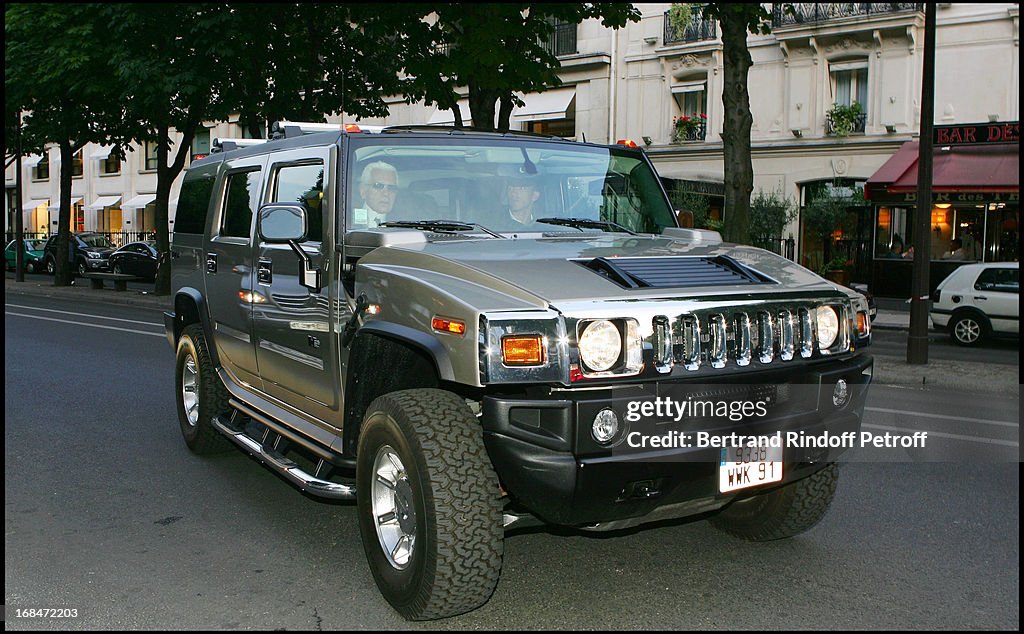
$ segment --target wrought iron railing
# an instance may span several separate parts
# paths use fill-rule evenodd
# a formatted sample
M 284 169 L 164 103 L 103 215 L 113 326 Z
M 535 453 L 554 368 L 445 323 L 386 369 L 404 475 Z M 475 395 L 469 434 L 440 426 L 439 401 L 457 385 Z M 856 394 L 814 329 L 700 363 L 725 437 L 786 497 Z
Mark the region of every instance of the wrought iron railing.
M 858 17 L 906 12 L 920 12 L 924 10 L 924 3 L 800 3 L 784 4 L 773 4 L 772 13 L 772 27 L 781 27 L 805 24 L 811 24 L 849 17 Z M 785 10 L 787 6 L 792 6 L 792 11 Z
M 22 233 L 24 239 L 40 240 L 48 238 L 49 234 L 42 232 L 30 232 L 26 231 Z M 16 231 L 8 230 L 5 234 L 5 238 L 4 243 L 5 245 L 16 238 Z
M 107 237 L 116 247 L 120 247 L 131 242 L 151 240 L 156 240 L 156 230 L 149 230 L 147 231 L 89 231 L 89 233 L 99 234 Z M 51 234 L 44 232 L 24 232 L 24 239 L 47 239 Z M 5 233 L 5 244 L 14 239 L 16 232 L 9 230 Z
M 787 238 L 775 237 L 770 237 L 758 240 L 758 239 L 753 240 L 753 246 L 767 250 L 782 256 L 792 261 L 795 261 L 795 239 L 792 237 Z
M 860 134 L 865 133 L 867 113 L 861 113 L 854 118 L 848 130 L 843 130 L 838 126 L 830 113 L 826 113 L 825 131 L 827 136 L 843 136 L 846 134 Z
M 702 141 L 706 139 L 707 124 L 706 120 L 702 120 L 695 128 L 687 129 L 675 129 L 673 135 L 673 143 L 679 143 L 693 141 Z
M 681 32 L 672 25 L 667 11 L 664 17 L 664 28 L 663 41 L 665 45 L 676 43 L 683 43 L 717 39 L 717 21 L 703 19 L 703 7 L 693 7 L 691 22 Z
M 556 56 L 571 55 L 577 53 L 577 23 L 556 22 L 553 24 L 554 30 L 542 43 L 542 47 L 550 53 Z

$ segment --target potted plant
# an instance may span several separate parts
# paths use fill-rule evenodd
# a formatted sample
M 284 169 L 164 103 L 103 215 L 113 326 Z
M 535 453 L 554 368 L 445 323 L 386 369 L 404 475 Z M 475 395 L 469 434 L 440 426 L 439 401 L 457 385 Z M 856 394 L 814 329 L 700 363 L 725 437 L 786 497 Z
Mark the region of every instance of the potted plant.
M 853 265 L 853 261 L 840 255 L 835 257 L 824 265 L 818 270 L 818 274 L 832 281 L 845 286 L 849 285 L 851 269 Z
M 848 135 L 856 129 L 859 117 L 863 114 L 863 109 L 860 103 L 854 101 L 849 106 L 835 103 L 827 114 L 831 122 L 832 131 L 835 136 L 843 137 Z
M 695 112 L 690 115 L 685 115 L 673 118 L 673 142 L 679 142 L 689 140 L 697 140 L 699 131 L 706 122 L 707 116 L 703 113 L 697 113 Z

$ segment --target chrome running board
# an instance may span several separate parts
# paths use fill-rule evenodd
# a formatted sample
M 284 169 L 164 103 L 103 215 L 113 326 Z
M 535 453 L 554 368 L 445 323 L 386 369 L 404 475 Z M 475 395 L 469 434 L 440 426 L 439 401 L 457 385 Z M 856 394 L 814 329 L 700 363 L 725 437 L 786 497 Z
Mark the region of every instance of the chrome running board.
M 323 480 L 312 475 L 301 469 L 297 464 L 273 450 L 268 449 L 241 431 L 233 429 L 223 417 L 213 417 L 213 424 L 216 429 L 265 464 L 277 471 L 290 481 L 298 485 L 301 490 L 317 496 L 334 499 L 354 500 L 356 495 L 355 486 Z

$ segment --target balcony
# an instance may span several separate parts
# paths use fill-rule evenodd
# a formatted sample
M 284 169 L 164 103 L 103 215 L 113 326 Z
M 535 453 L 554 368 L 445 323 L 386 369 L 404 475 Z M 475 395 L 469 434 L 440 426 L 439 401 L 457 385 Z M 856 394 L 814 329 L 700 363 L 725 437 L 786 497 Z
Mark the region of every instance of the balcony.
M 846 122 L 841 122 L 834 119 L 831 112 L 825 114 L 825 132 L 827 136 L 834 136 L 841 137 L 850 134 L 861 134 L 865 133 L 867 113 L 861 113 L 852 118 L 852 121 Z
M 577 47 L 577 24 L 557 21 L 553 23 L 554 30 L 541 44 L 544 49 L 556 57 L 575 54 L 578 52 Z
M 875 16 L 887 16 L 893 14 L 923 12 L 924 8 L 924 3 L 794 3 L 792 14 L 784 10 L 785 4 L 774 4 L 772 10 L 772 24 L 773 28 L 820 24 L 845 18 L 865 18 Z
M 691 23 L 681 32 L 677 31 L 670 22 L 668 12 L 665 12 L 663 41 L 664 45 L 694 42 L 717 39 L 717 24 L 715 20 L 703 20 L 703 9 L 695 6 L 692 10 Z

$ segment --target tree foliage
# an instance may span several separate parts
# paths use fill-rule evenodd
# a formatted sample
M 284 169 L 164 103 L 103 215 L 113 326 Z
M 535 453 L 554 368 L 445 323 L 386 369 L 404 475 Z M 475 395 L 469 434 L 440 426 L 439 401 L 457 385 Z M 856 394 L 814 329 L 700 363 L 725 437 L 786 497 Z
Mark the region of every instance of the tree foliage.
M 780 238 L 787 224 L 795 218 L 798 212 L 795 201 L 784 193 L 781 188 L 768 192 L 760 190 L 752 197 L 750 205 L 750 220 L 749 227 L 751 244 L 760 248 L 769 249 L 772 245 L 773 240 Z
M 556 22 L 577 24 L 588 18 L 601 19 L 603 25 L 616 29 L 625 25 L 627 21 L 639 21 L 640 14 L 632 5 L 613 3 L 445 3 L 422 6 L 432 10 L 431 23 L 425 26 L 413 24 L 407 29 L 409 56 L 403 70 L 408 77 L 404 92 L 411 101 L 422 99 L 453 111 L 457 126 L 463 123 L 457 105 L 459 97 L 456 87 L 467 86 L 469 106 L 474 127 L 487 130 L 508 130 L 513 107 L 524 105 L 515 92 L 538 92 L 560 85 L 560 63 L 552 51 L 544 46 L 544 42 L 554 31 Z
M 69 250 L 73 156 L 88 143 L 105 143 L 110 137 L 110 130 L 120 120 L 121 109 L 116 99 L 110 97 L 118 91 L 108 56 L 113 45 L 105 33 L 106 25 L 90 4 L 19 4 L 5 5 L 5 128 L 9 141 L 20 133 L 22 152 L 41 153 L 51 144 L 56 144 L 60 151 L 59 184 L 59 207 L 57 227 L 57 254 L 67 254 Z M 72 277 L 68 257 L 56 257 L 55 285 L 70 285 Z M 18 111 L 23 113 L 20 132 L 16 124 Z M 11 155 L 14 149 L 5 140 L 5 154 Z

